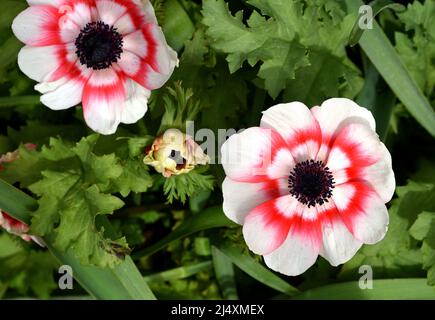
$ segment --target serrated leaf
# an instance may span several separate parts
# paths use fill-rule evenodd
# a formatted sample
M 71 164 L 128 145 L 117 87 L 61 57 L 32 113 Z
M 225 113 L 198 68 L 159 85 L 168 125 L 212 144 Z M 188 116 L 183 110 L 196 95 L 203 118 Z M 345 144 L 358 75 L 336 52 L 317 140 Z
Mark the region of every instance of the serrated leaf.
M 253 0 L 247 2 L 260 10 L 261 14 L 254 10 L 245 25 L 242 10 L 232 16 L 224 0 L 206 0 L 203 7 L 204 23 L 208 28 L 206 33 L 210 38 L 214 48 L 227 54 L 230 72 L 234 72 L 240 68 L 245 60 L 252 66 L 261 61 L 258 73 L 259 78 L 264 79 L 264 86 L 273 99 L 285 88 L 291 89 L 294 84 L 304 87 L 302 95 L 305 99 L 318 96 L 317 100 L 330 95 L 333 87 L 333 94 L 338 95 L 338 87 L 347 96 L 353 97 L 359 90 L 362 85 L 358 70 L 346 56 L 345 47 L 347 34 L 350 30 L 350 17 L 344 17 L 344 13 L 339 6 L 327 6 L 327 1 L 309 1 L 309 6 L 301 1 L 287 1 L 281 0 L 261 1 Z M 324 59 L 328 62 L 336 62 L 336 65 L 328 64 L 334 72 L 321 72 L 323 78 L 317 79 L 319 73 L 315 70 L 319 65 L 315 60 Z M 286 99 L 298 100 L 297 94 L 292 95 L 300 90 L 296 89 L 286 93 Z M 326 58 L 315 56 L 320 53 L 325 54 Z M 329 91 L 324 89 L 328 86 Z M 317 84 L 313 85 L 315 79 Z

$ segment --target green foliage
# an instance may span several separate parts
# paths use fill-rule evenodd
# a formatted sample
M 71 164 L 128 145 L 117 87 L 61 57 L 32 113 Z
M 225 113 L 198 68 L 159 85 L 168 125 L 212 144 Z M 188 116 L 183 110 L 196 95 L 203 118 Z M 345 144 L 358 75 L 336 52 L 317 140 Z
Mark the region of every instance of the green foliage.
M 181 82 L 175 82 L 174 88 L 168 87 L 168 94 L 163 97 L 165 112 L 162 117 L 161 124 L 157 134 L 163 134 L 167 129 L 176 128 L 183 131 L 186 131 L 186 121 L 193 121 L 196 117 L 201 109 L 201 104 L 193 98 L 193 89 L 183 89 Z
M 48 248 L 43 249 L 0 231 L 0 298 L 29 297 L 47 298 L 64 293 L 57 291 L 54 277 L 58 263 L 72 265 L 77 283 L 92 297 L 99 299 L 151 299 L 155 296 L 165 299 L 328 298 L 384 299 L 395 298 L 433 298 L 435 279 L 435 176 L 433 139 L 421 126 L 434 135 L 435 71 L 435 3 L 430 0 L 411 1 L 403 12 L 386 10 L 379 14 L 373 30 L 351 30 L 357 23 L 358 8 L 364 2 L 355 0 L 271 0 L 225 1 L 151 0 L 168 43 L 178 52 L 180 62 L 169 82 L 161 90 L 153 90 L 147 115 L 135 124 L 123 125 L 111 136 L 92 135 L 83 120 L 81 108 L 55 112 L 41 105 L 33 82 L 20 71 L 16 61 L 21 45 L 10 29 L 13 18 L 28 6 L 25 0 L 5 0 L 0 2 L 0 155 L 18 149 L 18 160 L 2 164 L 0 187 L 0 208 L 31 225 L 31 233 L 43 236 Z M 352 98 L 372 111 L 379 135 L 392 153 L 398 187 L 395 198 L 388 204 L 390 223 L 386 237 L 378 244 L 364 247 L 342 267 L 333 267 L 320 257 L 315 266 L 299 277 L 283 277 L 266 268 L 261 258 L 249 252 L 240 229 L 223 214 L 220 186 L 224 175 L 221 165 L 199 166 L 188 173 L 166 178 L 143 164 L 145 151 L 159 135 L 169 128 L 185 129 L 186 121 L 195 120 L 195 132 L 203 128 L 214 130 L 257 126 L 263 110 L 275 104 L 297 100 L 311 106 L 335 96 Z M 374 268 L 374 290 L 359 290 L 357 281 L 362 263 Z M 374 2 L 377 7 L 404 8 L 387 0 Z M 359 39 L 358 45 L 347 47 L 349 38 Z M 37 150 L 27 150 L 25 143 L 36 143 Z
M 57 288 L 57 284 L 54 279 L 54 274 L 57 270 L 57 263 L 49 252 L 30 250 L 30 246 L 15 238 L 9 235 L 4 232 L 0 232 L 0 283 L 11 289 L 15 290 L 21 295 L 35 295 L 40 298 L 46 299 L 49 298 L 52 291 Z
M 179 200 L 183 203 L 185 203 L 188 197 L 192 196 L 200 190 L 213 190 L 214 181 L 214 177 L 210 175 L 203 174 L 204 170 L 202 169 L 195 169 L 190 172 L 185 174 L 177 175 L 173 175 L 165 180 L 163 188 L 165 194 L 169 203 L 171 203 L 175 200 Z
M 122 257 L 130 251 L 124 239 L 107 239 L 104 235 L 104 229 L 98 226 L 98 216 L 110 214 L 124 205 L 123 201 L 109 193 L 118 192 L 125 197 L 131 192 L 144 192 L 152 185 L 152 181 L 141 161 L 129 158 L 119 159 L 114 153 L 100 156 L 93 152 L 99 138 L 96 134 L 83 139 L 74 146 L 59 139 L 51 138 L 49 146 L 43 146 L 41 151 L 29 151 L 25 147 L 20 148 L 20 155 L 18 160 L 6 166 L 4 178 L 8 178 L 11 183 L 16 179 L 21 180 L 21 184 L 40 197 L 38 209 L 35 213 L 32 222 L 32 232 L 41 236 L 54 236 L 54 245 L 58 250 L 65 251 L 72 247 L 82 263 L 104 266 L 119 263 Z
M 339 5 L 329 1 L 308 1 L 308 6 L 302 1 L 294 1 L 274 0 L 265 2 L 254 0 L 247 2 L 259 10 L 261 14 L 254 10 L 245 24 L 243 20 L 243 14 L 240 10 L 233 17 L 223 0 L 206 0 L 204 4 L 203 12 L 204 16 L 204 24 L 208 26 L 207 34 L 212 40 L 213 47 L 228 54 L 227 59 L 230 71 L 234 72 L 243 66 L 245 60 L 253 67 L 261 60 L 261 64 L 257 76 L 264 80 L 264 86 L 272 97 L 276 98 L 281 91 L 286 88 L 286 100 L 291 99 L 303 101 L 310 105 L 317 103 L 326 97 L 341 94 L 352 97 L 358 92 L 362 84 L 358 69 L 354 66 L 346 56 L 344 48 L 351 25 L 351 18 L 347 16 Z
M 230 74 L 228 70 L 227 64 L 221 57 L 217 56 L 214 50 L 210 46 L 209 41 L 205 36 L 203 27 L 199 27 L 195 32 L 192 39 L 186 42 L 185 49 L 180 58 L 180 66 L 173 75 L 174 79 L 181 80 L 186 88 L 192 88 L 195 96 L 199 100 L 203 110 L 200 120 L 203 127 L 217 131 L 218 128 L 228 128 L 237 126 L 240 112 L 246 111 L 247 103 L 247 85 L 245 80 L 239 73 Z
M 398 15 L 400 19 L 404 24 L 406 33 L 398 32 L 395 33 L 396 48 L 401 58 L 417 83 L 421 89 L 432 102 L 435 102 L 435 66 L 434 62 L 435 58 L 435 27 L 433 23 L 435 12 L 435 2 L 430 0 L 426 0 L 423 4 L 417 1 L 408 5 L 408 10 Z M 408 33 L 413 36 L 408 37 Z
M 427 270 L 428 284 L 434 286 L 435 286 L 435 211 L 431 212 L 423 212 L 419 215 L 417 219 L 410 229 L 410 234 L 416 239 L 423 242 L 421 248 L 423 264 L 423 268 Z
M 432 268 L 434 263 L 430 256 L 430 249 L 434 244 L 431 232 L 431 224 L 429 211 L 435 211 L 435 178 L 433 166 L 422 166 L 420 170 L 408 184 L 397 188 L 398 199 L 393 200 L 389 210 L 390 220 L 389 229 L 384 240 L 375 245 L 365 246 L 355 255 L 353 259 L 344 265 L 339 276 L 343 279 L 355 278 L 356 272 L 360 265 L 371 265 L 377 278 L 388 277 L 416 277 L 422 275 L 422 267 L 428 270 L 429 284 L 433 285 L 433 272 Z M 416 242 L 413 238 L 423 241 L 423 246 Z M 422 223 L 429 223 L 422 230 Z M 424 176 L 424 181 L 419 177 Z

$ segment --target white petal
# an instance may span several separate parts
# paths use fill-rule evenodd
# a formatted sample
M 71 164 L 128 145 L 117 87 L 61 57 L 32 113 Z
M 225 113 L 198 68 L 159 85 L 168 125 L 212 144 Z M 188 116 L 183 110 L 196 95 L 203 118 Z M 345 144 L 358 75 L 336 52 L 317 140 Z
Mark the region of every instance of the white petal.
M 64 43 L 74 42 L 80 32 L 88 23 L 92 22 L 92 17 L 91 8 L 86 4 L 82 2 L 78 2 L 78 3 L 62 5 L 58 9 L 61 16 L 58 23 L 60 28 L 61 37 Z
M 346 98 L 332 98 L 323 102 L 319 108 L 318 106 L 311 108 L 311 111 L 321 127 L 323 138 L 323 144 L 319 152 L 318 157 L 321 161 L 325 158 L 328 151 L 328 147 L 329 143 L 342 128 L 350 123 L 358 123 L 367 125 L 375 132 L 375 121 L 373 116 L 369 110 L 360 106 L 351 100 Z
M 122 113 L 125 107 L 126 93 L 124 83 L 113 69 L 106 69 L 104 70 L 95 70 L 84 88 L 83 99 L 83 108 L 85 121 L 90 128 L 99 133 L 107 135 L 115 133 L 118 126 L 122 118 Z
M 147 55 L 148 49 L 147 51 L 148 44 L 146 40 L 142 31 L 141 30 L 137 30 L 137 31 L 131 33 L 123 37 L 123 49 L 131 52 L 136 54 L 137 55 L 142 58 L 145 58 Z
M 327 160 L 327 165 L 333 174 L 336 184 L 344 183 L 350 180 L 365 180 L 379 195 L 385 202 L 389 201 L 394 193 L 395 185 L 394 173 L 392 169 L 391 155 L 385 146 L 374 131 L 364 124 L 359 124 L 353 123 L 344 127 L 337 136 L 333 144 Z
M 378 150 L 381 159 L 371 166 L 365 168 L 363 174 L 364 178 L 378 194 L 385 203 L 391 200 L 391 199 L 394 194 L 396 184 L 395 179 L 394 173 L 392 169 L 392 161 L 390 153 L 383 143 L 382 143 Z
M 148 0 L 142 1 L 141 3 L 141 0 L 134 0 L 140 3 L 139 4 L 143 10 L 145 17 L 146 22 L 151 22 L 155 24 L 159 24 L 158 23 L 154 10 L 154 9 L 150 1 Z
M 55 71 L 59 68 L 60 64 L 60 60 L 58 58 L 58 52 L 64 46 L 59 45 L 36 47 L 25 45 L 20 51 L 18 57 L 18 63 L 20 70 L 30 78 L 36 81 L 40 82 L 47 81 Z
M 167 43 L 161 27 L 155 24 L 148 24 L 146 28 L 147 31 L 150 32 L 157 43 L 156 49 L 157 51 L 155 56 L 157 60 L 157 70 L 160 74 L 167 75 L 171 75 L 173 71 L 175 66 L 178 65 L 178 61 L 177 54 Z
M 284 178 L 288 179 L 290 173 L 293 169 L 295 165 L 295 161 L 289 149 L 283 148 L 278 150 L 275 156 L 273 157 L 271 165 L 267 168 L 267 174 L 270 179 L 275 179 Z
M 43 83 L 36 86 L 35 89 L 41 92 L 48 92 L 41 96 L 41 102 L 48 107 L 53 110 L 61 110 L 69 108 L 78 105 L 82 101 L 84 82 L 76 79 L 67 80 L 66 78 L 62 78 L 55 82 L 49 83 Z
M 264 256 L 264 260 L 267 266 L 276 271 L 289 276 L 296 276 L 303 273 L 315 263 L 320 249 L 317 245 L 307 239 L 303 238 L 300 234 L 290 231 L 287 238 L 281 246 L 270 254 Z
M 389 222 L 389 217 L 387 209 L 383 201 L 375 191 L 365 184 L 361 182 L 354 182 L 334 186 L 332 198 L 339 212 L 342 219 L 348 228 L 357 240 L 367 244 L 373 244 L 383 239 L 387 231 Z
M 96 1 L 95 1 L 100 20 L 109 25 L 114 25 L 115 22 L 124 15 L 127 11 L 126 7 L 114 1 L 106 0 L 98 0 Z
M 356 239 L 348 229 L 341 219 L 333 203 L 329 203 L 326 207 L 332 207 L 333 212 L 331 217 L 322 220 L 322 229 L 323 245 L 320 251 L 320 255 L 326 259 L 332 266 L 337 266 L 346 262 L 352 258 L 362 245 L 362 242 Z M 330 208 L 325 210 L 332 210 Z
M 121 122 L 126 124 L 130 124 L 135 123 L 139 120 L 143 118 L 148 109 L 148 100 L 152 92 L 129 79 L 126 83 L 127 100 L 125 102 L 125 106 L 122 112 L 121 117 Z
M 307 106 L 300 102 L 290 102 L 292 103 L 279 104 L 272 107 L 263 112 L 263 116 L 261 120 L 261 127 L 274 129 L 280 134 L 289 145 L 292 154 L 297 162 L 315 158 L 319 149 L 321 140 L 321 133 L 320 128 L 316 120 L 311 113 Z
M 285 144 L 279 134 L 272 130 L 264 128 L 255 127 L 247 129 L 240 133 L 232 135 L 222 146 L 221 150 L 222 156 L 221 161 L 227 176 L 234 180 L 244 182 L 257 182 L 267 180 L 267 171 L 272 161 L 273 151 L 283 148 Z
M 60 6 L 66 0 L 27 0 L 28 4 L 31 5 L 50 5 L 56 7 Z
M 114 24 L 114 26 L 120 34 L 125 35 L 132 33 L 137 29 L 130 15 L 131 14 L 125 14 L 117 20 Z
M 349 123 L 361 123 L 369 126 L 375 132 L 375 121 L 371 112 L 367 109 L 360 106 L 350 99 L 344 98 L 332 98 L 323 102 L 320 107 L 313 107 L 311 110 L 318 121 L 322 129 L 322 132 L 332 134 L 337 132 Z
M 14 20 L 12 24 L 12 29 L 16 37 L 21 41 L 28 45 L 37 46 L 44 46 L 48 45 L 61 44 L 62 42 L 59 35 L 59 24 L 58 26 L 59 14 L 58 9 L 50 6 L 31 6 L 22 11 Z
M 223 206 L 223 210 L 226 216 L 233 221 L 239 224 L 243 224 L 245 218 L 248 213 L 257 206 L 271 199 L 288 193 L 287 181 L 282 179 L 273 182 L 257 183 L 252 183 L 238 182 L 226 177 L 222 185 L 223 199 L 224 197 Z
M 292 218 L 302 215 L 303 208 L 297 200 L 289 194 L 281 197 L 270 200 L 254 208 L 246 217 L 243 226 L 243 232 L 244 238 L 250 250 L 257 254 L 266 255 L 272 252 L 281 246 L 286 239 L 293 224 L 296 219 Z
M 135 75 L 140 71 L 141 65 L 141 59 L 135 54 L 129 51 L 124 51 L 121 55 L 120 59 L 117 63 L 122 70 L 123 70 L 125 74 L 131 77 Z

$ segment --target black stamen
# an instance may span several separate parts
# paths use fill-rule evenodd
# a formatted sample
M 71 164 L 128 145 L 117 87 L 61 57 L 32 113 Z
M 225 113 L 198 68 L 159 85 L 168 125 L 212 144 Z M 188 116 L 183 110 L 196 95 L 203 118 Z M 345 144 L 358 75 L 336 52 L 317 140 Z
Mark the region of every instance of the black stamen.
M 109 68 L 112 64 L 117 62 L 123 51 L 123 41 L 122 37 L 113 26 L 110 26 L 101 21 L 93 22 L 87 24 L 81 31 L 75 42 L 76 49 L 76 53 L 80 60 L 81 64 L 93 69 L 98 70 Z
M 309 206 L 307 207 L 314 206 L 317 204 L 321 205 L 329 200 L 332 195 L 332 190 L 334 187 L 334 180 L 332 174 L 329 170 L 329 168 L 324 165 L 322 161 L 306 160 L 306 161 L 298 163 L 290 174 L 288 181 L 289 183 L 290 194 L 294 196 L 298 201 Z

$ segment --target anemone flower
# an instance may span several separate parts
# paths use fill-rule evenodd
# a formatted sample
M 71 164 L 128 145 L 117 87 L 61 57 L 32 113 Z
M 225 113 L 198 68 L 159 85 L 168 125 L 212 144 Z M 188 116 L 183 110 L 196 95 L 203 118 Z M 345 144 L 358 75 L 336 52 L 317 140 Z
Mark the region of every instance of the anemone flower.
M 19 53 L 18 62 L 20 69 L 29 77 L 39 83 L 34 88 L 42 93 L 41 102 L 52 110 L 66 109 L 82 103 L 84 118 L 88 126 L 97 132 L 104 134 L 113 134 L 120 123 L 135 123 L 145 115 L 151 90 L 159 88 L 168 80 L 178 62 L 177 55 L 167 44 L 149 0 L 27 0 L 30 6 L 16 17 L 12 26 L 14 33 L 19 40 L 26 44 Z
M 384 237 L 388 227 L 389 217 L 385 203 L 391 199 L 395 188 L 395 181 L 390 154 L 375 132 L 375 122 L 372 114 L 349 99 L 332 98 L 311 109 L 299 102 L 276 105 L 264 111 L 260 127 L 252 127 L 230 137 L 222 146 L 222 160 L 226 175 L 223 185 L 224 212 L 230 219 L 243 226 L 243 234 L 248 247 L 255 253 L 263 256 L 266 264 L 272 269 L 287 275 L 299 275 L 312 266 L 320 254 L 334 266 L 344 263 L 353 257 L 362 244 L 374 244 Z
M 28 225 L 14 218 L 5 212 L 0 210 L 0 227 L 7 231 L 8 233 L 19 236 L 24 240 L 28 242 L 33 241 L 42 247 L 45 247 L 45 244 L 41 238 L 34 236 L 28 234 L 29 229 Z

